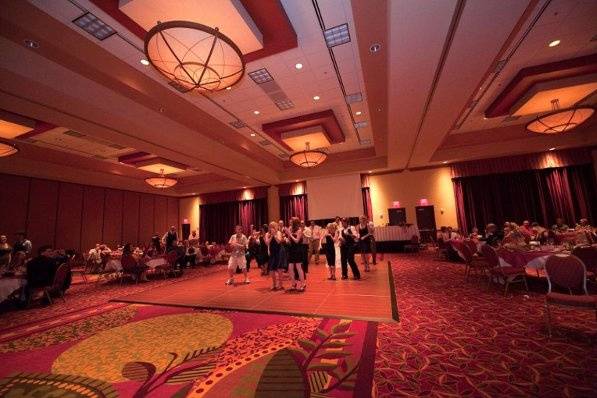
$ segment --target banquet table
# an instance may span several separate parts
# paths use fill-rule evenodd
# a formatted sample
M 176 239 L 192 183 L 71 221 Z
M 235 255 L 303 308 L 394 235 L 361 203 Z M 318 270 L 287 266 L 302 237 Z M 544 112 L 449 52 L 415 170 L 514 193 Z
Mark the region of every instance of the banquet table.
M 414 235 L 420 238 L 420 234 L 418 228 L 414 225 L 409 226 L 376 226 L 374 231 L 374 235 L 376 242 L 395 241 L 410 241 Z
M 523 251 L 515 251 L 501 248 L 497 250 L 500 262 L 500 266 L 505 267 L 509 266 L 520 267 L 524 267 L 537 270 L 543 269 L 548 258 L 552 255 L 559 253 L 566 253 L 563 251 L 559 251 L 555 249 L 547 249 Z
M 20 289 L 27 284 L 26 279 L 18 277 L 4 277 L 0 279 L 0 302 L 4 302 L 6 300 L 16 291 Z
M 105 271 L 109 271 L 118 272 L 122 271 L 122 265 L 120 259 L 114 258 L 107 262 L 105 267 Z M 167 260 L 163 257 L 156 257 L 158 258 L 153 258 L 149 260 L 145 263 L 149 268 L 154 269 L 159 266 L 167 264 Z

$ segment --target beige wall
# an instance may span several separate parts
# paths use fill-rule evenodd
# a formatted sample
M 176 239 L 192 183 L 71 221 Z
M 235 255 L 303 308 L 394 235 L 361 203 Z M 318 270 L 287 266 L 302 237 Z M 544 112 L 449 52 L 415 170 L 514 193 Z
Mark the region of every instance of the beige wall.
M 181 223 L 186 218 L 189 220 L 191 231 L 196 230 L 199 234 L 199 197 L 197 196 L 195 197 L 181 198 L 179 201 L 179 219 Z M 188 237 L 184 237 L 185 239 Z
M 373 175 L 369 178 L 373 217 L 375 225 L 385 225 L 388 221 L 388 208 L 392 207 L 392 201 L 400 201 L 400 206 L 406 208 L 407 219 L 408 223 L 416 223 L 414 207 L 418 205 L 421 198 L 427 199 L 430 205 L 434 205 L 436 222 L 437 227 L 444 225 L 457 226 L 457 219 L 454 195 L 449 167 L 438 168 L 415 171 L 406 171 L 380 175 Z

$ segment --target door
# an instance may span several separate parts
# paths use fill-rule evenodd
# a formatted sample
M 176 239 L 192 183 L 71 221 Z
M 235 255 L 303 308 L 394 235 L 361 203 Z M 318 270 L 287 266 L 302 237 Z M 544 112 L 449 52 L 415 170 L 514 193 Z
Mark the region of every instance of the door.
M 417 224 L 421 237 L 421 241 L 426 242 L 430 242 L 433 238 L 435 236 L 436 226 L 434 208 L 433 204 L 428 206 L 415 206 Z

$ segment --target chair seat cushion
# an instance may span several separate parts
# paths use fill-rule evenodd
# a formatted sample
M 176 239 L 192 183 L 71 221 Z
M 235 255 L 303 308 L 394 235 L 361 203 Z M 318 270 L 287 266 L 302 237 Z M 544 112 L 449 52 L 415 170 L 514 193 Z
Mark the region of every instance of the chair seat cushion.
M 503 275 L 510 276 L 519 274 L 521 275 L 525 275 L 526 273 L 524 269 L 525 268 L 508 266 L 509 267 L 496 267 L 491 270 L 493 274 Z
M 551 292 L 546 295 L 546 300 L 550 303 L 570 306 L 574 306 L 592 308 L 597 308 L 597 296 L 585 295 L 573 295 Z

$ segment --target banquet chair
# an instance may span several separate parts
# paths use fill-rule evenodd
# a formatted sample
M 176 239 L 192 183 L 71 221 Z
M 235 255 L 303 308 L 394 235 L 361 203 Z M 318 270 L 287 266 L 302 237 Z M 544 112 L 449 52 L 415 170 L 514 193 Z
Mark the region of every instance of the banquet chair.
M 43 290 L 43 293 L 47 299 L 50 304 L 53 304 L 52 295 L 54 293 L 58 293 L 64 302 L 66 301 L 64 297 L 64 285 L 69 272 L 69 268 L 67 264 L 63 262 L 57 269 L 53 281 L 51 285 L 40 288 L 38 290 Z M 33 291 L 29 296 L 27 305 L 34 295 Z
M 134 257 L 127 255 L 121 257 L 122 270 L 120 274 L 120 280 L 121 284 L 122 284 L 126 276 L 129 276 L 138 284 L 143 268 L 139 266 L 137 262 Z
M 465 280 L 467 280 L 473 271 L 477 271 L 479 275 L 485 275 L 488 269 L 488 263 L 481 259 L 475 257 L 474 253 L 468 245 L 464 244 L 459 248 L 459 250 L 465 263 Z
M 580 246 L 573 249 L 572 254 L 581 260 L 585 266 L 586 270 L 587 279 L 595 281 L 596 276 L 597 272 L 597 247 L 589 246 Z
M 488 284 L 490 284 L 495 277 L 499 282 L 500 277 L 505 283 L 504 295 L 507 295 L 510 283 L 524 283 L 527 292 L 529 291 L 526 276 L 526 272 L 524 267 L 518 267 L 510 266 L 502 267 L 500 264 L 499 257 L 496 250 L 491 246 L 487 244 L 481 246 L 481 253 L 488 263 L 489 269 L 489 279 Z
M 546 262 L 545 267 L 548 283 L 548 291 L 545 298 L 546 319 L 549 337 L 551 337 L 551 320 L 550 305 L 557 305 L 561 306 L 595 311 L 595 315 L 597 320 L 597 296 L 588 295 L 586 284 L 586 271 L 585 266 L 579 258 L 573 255 L 561 255 L 557 254 L 549 257 Z M 569 294 L 551 292 L 554 285 L 567 290 Z
M 72 274 L 80 274 L 85 284 L 88 282 L 87 277 L 87 273 L 90 272 L 89 265 L 82 254 L 77 252 L 74 256 L 70 258 L 68 263 Z
M 182 273 L 182 271 L 176 267 L 176 262 L 178 258 L 178 254 L 174 251 L 169 251 L 165 256 L 166 264 L 156 267 L 156 271 L 162 272 L 165 280 L 169 274 L 172 273 L 176 275 L 178 272 Z

